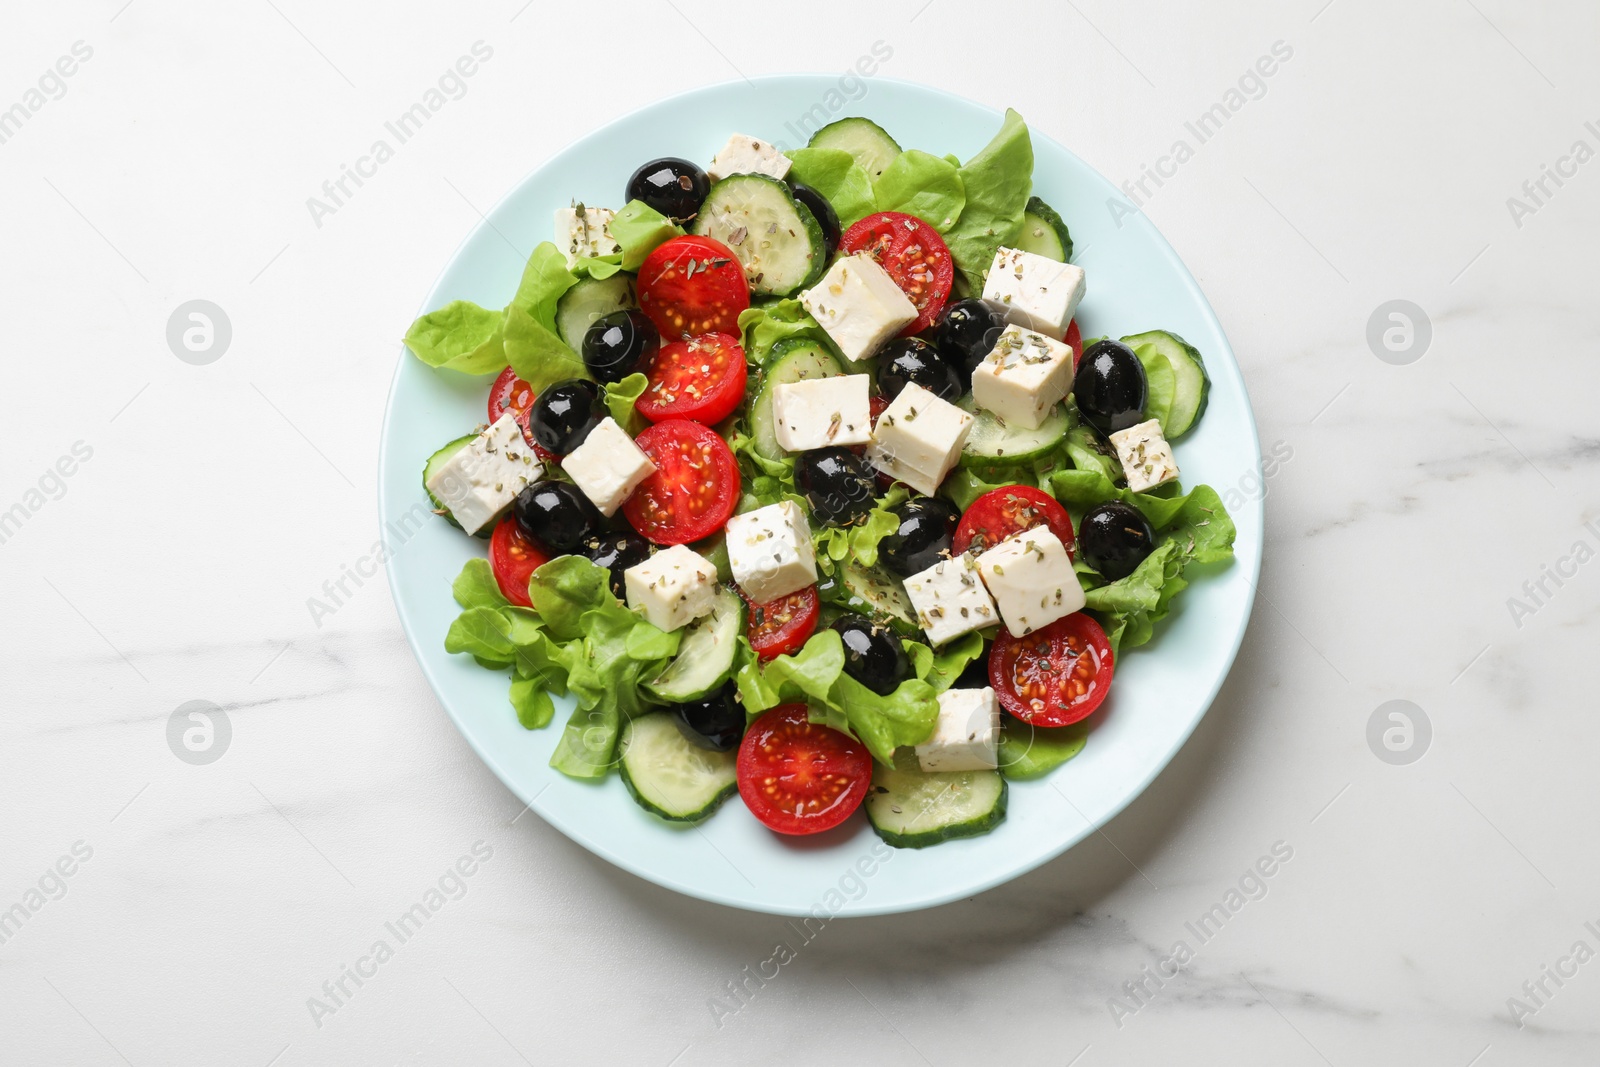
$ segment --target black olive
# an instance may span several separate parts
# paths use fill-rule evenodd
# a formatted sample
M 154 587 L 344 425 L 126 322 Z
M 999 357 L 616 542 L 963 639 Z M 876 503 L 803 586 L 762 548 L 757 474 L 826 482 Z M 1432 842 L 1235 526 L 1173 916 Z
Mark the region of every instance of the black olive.
M 908 384 L 917 384 L 947 401 L 955 401 L 966 391 L 957 372 L 933 345 L 919 338 L 912 337 L 892 340 L 879 351 L 877 381 L 884 399 L 892 402 Z
M 985 653 L 969 661 L 951 688 L 966 689 L 977 689 L 988 688 L 992 686 L 992 682 L 989 671 L 989 655 Z
M 626 185 L 625 201 L 639 200 L 652 209 L 676 222 L 682 222 L 696 215 L 710 188 L 710 180 L 705 171 L 690 161 L 675 157 L 665 157 L 648 162 L 635 171 Z
M 888 695 L 911 675 L 911 665 L 900 639 L 891 629 L 858 614 L 851 613 L 840 616 L 830 627 L 841 635 L 845 653 L 844 672 L 879 695 Z
M 799 183 L 793 183 L 791 187 L 795 199 L 811 211 L 823 232 L 826 250 L 826 258 L 831 258 L 838 247 L 842 234 L 841 224 L 838 215 L 828 200 L 820 193 L 809 186 Z
M 1088 423 L 1107 435 L 1142 422 L 1147 398 L 1147 380 L 1143 366 L 1131 348 L 1113 340 L 1107 339 L 1095 343 L 1085 351 L 1075 376 L 1074 391 L 1078 408 Z
M 1132 573 L 1153 552 L 1155 537 L 1152 527 L 1139 510 L 1123 502 L 1108 502 L 1097 506 L 1083 514 L 1076 543 L 1083 560 L 1108 580 L 1115 581 Z
M 646 539 L 631 531 L 607 532 L 586 539 L 580 549 L 581 554 L 597 565 L 608 569 L 610 588 L 619 600 L 626 601 L 625 570 L 645 561 L 650 556 L 650 547 Z
M 959 514 L 951 503 L 936 497 L 917 497 L 890 509 L 901 521 L 898 529 L 884 538 L 879 545 L 879 556 L 885 566 L 900 577 L 907 577 L 933 566 L 942 560 L 950 558 L 953 536 L 959 520 Z
M 811 507 L 814 517 L 825 525 L 848 525 L 868 512 L 872 507 L 876 490 L 875 473 L 866 461 L 845 447 L 828 447 L 802 452 L 798 457 L 795 471 L 796 485 Z
M 599 318 L 589 327 L 582 341 L 582 354 L 586 367 L 599 382 L 614 383 L 643 368 L 659 347 L 660 335 L 655 325 L 640 310 L 616 310 Z
M 521 491 L 514 502 L 514 514 L 523 533 L 543 551 L 553 556 L 579 552 L 586 541 L 600 532 L 605 524 L 594 504 L 572 483 L 546 479 L 534 483 Z
M 583 379 L 569 379 L 550 386 L 537 396 L 530 410 L 529 427 L 536 443 L 557 456 L 564 456 L 577 448 L 604 417 L 600 402 L 600 390 L 597 383 Z
M 959 377 L 964 389 L 969 387 L 972 372 L 992 350 L 1004 327 L 1003 318 L 979 299 L 965 299 L 949 304 L 936 322 L 935 338 L 938 349 Z
M 747 721 L 746 713 L 736 696 L 735 684 L 730 681 L 701 701 L 676 704 L 671 709 L 679 729 L 685 738 L 697 746 L 719 752 L 731 751 L 738 746 L 743 736 Z

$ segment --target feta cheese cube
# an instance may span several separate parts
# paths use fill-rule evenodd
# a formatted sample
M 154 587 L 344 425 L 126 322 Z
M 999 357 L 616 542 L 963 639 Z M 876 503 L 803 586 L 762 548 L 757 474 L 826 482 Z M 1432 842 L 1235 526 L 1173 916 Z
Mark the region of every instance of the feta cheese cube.
M 1006 421 L 1031 429 L 1038 428 L 1056 405 L 1071 391 L 1074 377 L 1074 361 L 1071 347 L 1046 335 L 1009 324 L 998 338 L 993 349 L 973 371 L 972 392 L 975 403 Z
M 771 143 L 758 140 L 736 132 L 718 152 L 707 169 L 708 176 L 715 182 L 734 174 L 745 173 L 763 174 L 779 180 L 784 179 L 792 166 L 791 161 Z
M 1086 289 L 1085 272 L 1080 267 L 1021 250 L 1002 247 L 997 253 L 988 271 L 982 296 L 984 302 L 1011 323 L 1015 323 L 1058 340 L 1063 338 Z
M 918 316 L 916 307 L 882 267 L 869 254 L 838 257 L 817 285 L 800 293 L 800 301 L 849 361 L 857 362 L 866 359 Z
M 496 521 L 506 512 L 522 489 L 540 479 L 545 469 L 527 443 L 513 415 L 506 414 L 448 460 L 428 479 L 426 487 L 445 507 L 468 534 L 475 534 Z
M 955 466 L 974 421 L 973 416 L 917 384 L 908 384 L 879 418 L 867 454 L 868 460 L 878 469 L 924 494 L 932 495 L 949 471 Z
M 797 591 L 815 583 L 818 577 L 812 536 L 808 522 L 801 508 L 792 501 L 784 501 L 729 518 L 725 527 L 725 539 L 731 572 L 735 581 L 753 602 L 762 604 Z
M 872 436 L 868 374 L 856 374 L 804 380 L 776 385 L 773 393 L 772 406 L 777 441 L 784 449 L 795 452 L 835 445 L 856 445 L 868 443 Z
M 1170 445 L 1165 439 L 1158 420 L 1152 419 L 1110 434 L 1109 440 L 1115 448 L 1131 491 L 1142 492 L 1178 478 L 1180 473 Z
M 561 460 L 561 467 L 605 516 L 611 516 L 641 482 L 657 469 L 655 465 L 613 418 L 607 417 L 594 428 L 579 446 Z
M 1000 727 L 1000 710 L 993 688 L 986 687 L 979 689 L 948 689 L 938 695 L 939 713 L 933 735 L 925 742 L 914 747 L 922 771 L 932 773 L 997 769 Z
M 1003 541 L 977 557 L 977 567 L 1012 637 L 1020 637 L 1082 609 L 1085 604 L 1085 595 L 1064 545 L 1046 525 L 1040 525 Z
M 997 608 L 983 583 L 971 555 L 963 554 L 951 559 L 946 559 L 905 579 L 904 587 L 917 613 L 917 618 L 932 645 L 938 646 L 971 631 L 997 623 L 999 619 Z
M 685 546 L 677 544 L 624 571 L 627 599 L 630 608 L 642 611 L 647 621 L 665 631 L 677 630 L 711 611 L 715 600 L 717 581 L 716 568 L 711 562 Z
M 581 258 L 606 256 L 620 251 L 620 246 L 611 236 L 609 226 L 615 214 L 612 210 L 577 204 L 571 207 L 558 209 L 555 214 L 555 242 L 565 253 L 569 270 Z

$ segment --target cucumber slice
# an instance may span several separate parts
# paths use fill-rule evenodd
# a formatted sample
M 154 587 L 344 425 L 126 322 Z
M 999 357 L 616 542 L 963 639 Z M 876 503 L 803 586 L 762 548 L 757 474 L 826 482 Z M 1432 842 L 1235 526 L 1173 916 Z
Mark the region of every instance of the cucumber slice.
M 865 567 L 851 559 L 839 565 L 836 573 L 818 584 L 819 596 L 836 606 L 845 610 L 878 618 L 897 632 L 910 637 L 921 636 L 922 630 L 916 619 L 915 610 L 900 581 L 880 567 Z
M 737 647 L 737 639 L 744 631 L 744 609 L 742 599 L 732 590 L 722 589 L 717 594 L 711 612 L 697 620 L 684 632 L 677 655 L 658 676 L 642 686 L 649 693 L 664 703 L 680 703 L 703 699 L 731 676 Z
M 557 330 L 562 340 L 575 351 L 580 351 L 584 335 L 595 320 L 613 311 L 638 308 L 634 277 L 625 273 L 618 273 L 604 279 L 583 277 L 559 299 L 556 315 Z
M 822 229 L 809 209 L 795 200 L 786 182 L 758 174 L 734 174 L 713 185 L 694 222 L 693 232 L 720 241 L 731 249 L 744 268 L 753 293 L 786 296 L 815 283 L 826 269 L 827 251 Z
M 886 843 L 896 848 L 921 848 L 958 838 L 987 834 L 1005 818 L 1008 791 L 1004 777 L 992 770 L 929 773 L 921 771 L 914 754 L 901 752 L 892 768 L 875 763 L 872 782 L 864 806 L 873 828 Z
M 843 368 L 838 359 L 820 343 L 802 338 L 788 338 L 774 345 L 764 373 L 764 380 L 751 405 L 749 421 L 753 446 L 762 457 L 774 460 L 783 459 L 787 454 L 777 441 L 772 406 L 772 394 L 776 385 L 811 379 L 827 377 L 843 373 Z
M 1065 406 L 1058 404 L 1036 430 L 1006 423 L 991 412 L 977 408 L 970 393 L 957 401 L 957 406 L 976 416 L 959 461 L 962 467 L 993 467 L 1029 462 L 1058 450 L 1072 424 Z
M 1134 349 L 1144 369 L 1147 383 L 1147 397 L 1144 412 L 1145 418 L 1158 420 L 1164 436 L 1168 436 L 1175 388 L 1175 376 L 1172 366 L 1160 352 L 1150 345 L 1143 345 Z
M 1034 195 L 1026 205 L 1023 228 L 1014 247 L 1030 252 L 1061 262 L 1069 262 L 1073 251 L 1073 244 L 1068 228 L 1058 213 L 1038 197 Z
M 1174 386 L 1168 421 L 1164 423 L 1164 434 L 1169 440 L 1182 435 L 1192 428 L 1204 412 L 1207 403 L 1210 383 L 1200 353 L 1180 336 L 1166 331 L 1156 330 L 1122 338 L 1122 342 L 1137 350 L 1140 345 L 1152 345 L 1171 364 L 1174 375 Z
M 423 488 L 430 501 L 432 509 L 459 529 L 460 525 L 441 500 L 427 488 L 427 484 L 436 472 L 458 452 L 474 440 L 479 435 L 472 433 L 451 441 L 433 453 L 425 463 L 422 474 Z M 492 530 L 492 526 L 481 536 L 487 536 Z
M 817 131 L 809 141 L 808 147 L 839 149 L 849 152 L 875 182 L 902 151 L 898 143 L 877 124 L 865 118 L 852 117 L 838 120 Z
M 656 712 L 633 719 L 623 729 L 619 744 L 621 777 L 628 790 L 641 807 L 666 820 L 693 824 L 708 818 L 724 800 L 737 789 L 737 750 L 719 753 L 697 746 L 684 737 L 670 713 Z

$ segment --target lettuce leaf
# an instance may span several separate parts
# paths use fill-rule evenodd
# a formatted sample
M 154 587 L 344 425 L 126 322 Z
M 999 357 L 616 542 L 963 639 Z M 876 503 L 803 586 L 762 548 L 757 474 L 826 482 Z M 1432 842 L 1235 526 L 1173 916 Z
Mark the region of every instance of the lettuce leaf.
M 998 757 L 999 770 L 1007 779 L 1022 780 L 1040 777 L 1077 755 L 1085 746 L 1089 733 L 1087 722 L 1056 728 L 1037 728 L 1007 715 L 1002 728 Z
M 863 567 L 876 566 L 880 541 L 898 530 L 900 523 L 899 517 L 889 510 L 908 500 L 909 494 L 905 487 L 897 484 L 881 497 L 859 522 L 847 527 L 826 527 L 816 531 L 814 538 L 819 563 L 831 570 L 831 565 L 851 558 Z
M 606 385 L 604 389 L 604 402 L 609 414 L 629 436 L 636 436 L 646 428 L 647 422 L 636 410 L 635 404 L 649 384 L 649 380 L 643 373 L 635 372 L 620 381 Z
M 777 342 L 796 337 L 817 341 L 832 351 L 836 350 L 821 327 L 796 299 L 782 299 L 748 308 L 739 315 L 738 324 L 741 334 L 741 343 L 748 361 L 755 366 L 763 366 Z
M 957 171 L 965 194 L 965 207 L 955 225 L 944 235 L 952 256 L 974 294 L 982 291 L 985 275 L 999 247 L 1012 243 L 1022 226 L 1025 209 L 1032 187 L 1033 154 L 1028 129 L 1019 113 L 1008 109 L 1003 125 L 991 142 Z
M 956 166 L 944 159 L 914 149 L 904 151 L 894 159 L 874 183 L 873 190 L 879 210 L 892 210 L 914 215 L 943 233 L 950 231 L 962 214 L 967 200 L 962 179 Z
M 816 148 L 800 148 L 787 153 L 792 165 L 789 177 L 814 189 L 830 202 L 838 216 L 842 227 L 846 228 L 883 207 L 875 203 L 873 182 L 870 177 L 849 152 L 838 149 Z
M 567 269 L 565 257 L 552 242 L 544 242 L 534 249 L 525 268 L 516 293 L 504 313 L 503 329 L 505 353 L 510 366 L 537 392 L 563 379 L 590 377 L 581 357 L 560 339 L 555 322 L 556 310 L 561 298 L 578 280 L 578 276 Z
M 403 340 L 411 352 L 430 366 L 475 375 L 497 374 L 506 365 L 500 313 L 483 308 L 469 301 L 457 300 L 414 321 Z
M 482 558 L 474 558 L 469 560 L 453 583 L 452 590 L 454 598 L 462 608 L 482 607 L 497 608 L 510 606 L 494 577 L 489 562 Z
M 621 248 L 619 264 L 621 270 L 636 271 L 655 248 L 671 238 L 683 235 L 684 231 L 667 218 L 638 200 L 632 200 L 616 213 L 609 227 L 611 235 Z M 591 272 L 591 276 L 602 278 L 610 275 Z

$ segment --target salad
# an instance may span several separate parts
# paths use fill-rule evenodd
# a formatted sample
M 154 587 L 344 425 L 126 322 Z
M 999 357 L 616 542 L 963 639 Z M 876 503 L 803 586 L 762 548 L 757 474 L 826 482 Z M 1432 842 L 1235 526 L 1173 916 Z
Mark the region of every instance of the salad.
M 619 775 L 640 806 L 666 822 L 697 824 L 735 793 L 758 820 L 778 834 L 815 834 L 860 811 L 889 845 L 916 848 L 990 831 L 1005 818 L 1008 780 L 1044 776 L 1080 752 L 1129 650 L 1149 641 L 1198 566 L 1230 561 L 1235 528 L 1213 489 L 1182 489 L 1174 445 L 1203 418 L 1209 384 L 1201 354 L 1176 334 L 1158 329 L 1085 341 L 1074 319 L 1088 289 L 1065 220 L 1034 194 L 1029 129 L 1013 110 L 991 142 L 968 161 L 905 148 L 867 118 L 839 119 L 787 154 L 760 138 L 735 133 L 704 168 L 681 157 L 648 160 L 628 179 L 619 209 L 576 203 L 555 212 L 555 238 L 534 248 L 510 304 L 497 310 L 458 300 L 415 321 L 405 342 L 430 367 L 489 378 L 485 422 L 432 454 L 421 479 L 436 515 L 488 544 L 457 576 L 446 648 L 510 676 L 509 705 L 530 731 L 553 722 L 556 694 L 575 700 L 550 765 L 575 779 Z

